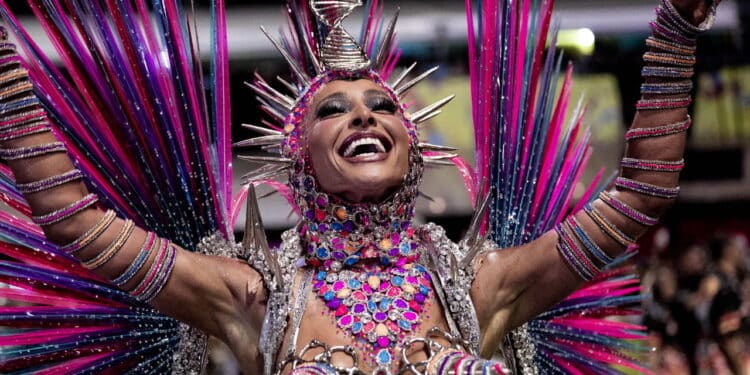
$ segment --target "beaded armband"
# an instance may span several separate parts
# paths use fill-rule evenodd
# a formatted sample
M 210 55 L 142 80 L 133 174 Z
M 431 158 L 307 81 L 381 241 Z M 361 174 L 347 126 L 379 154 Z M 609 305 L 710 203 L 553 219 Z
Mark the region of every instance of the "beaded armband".
M 55 224 L 69 218 L 86 209 L 94 205 L 98 201 L 98 197 L 94 194 L 89 194 L 79 200 L 65 207 L 47 214 L 39 216 L 32 216 L 32 220 L 38 225 L 45 226 Z

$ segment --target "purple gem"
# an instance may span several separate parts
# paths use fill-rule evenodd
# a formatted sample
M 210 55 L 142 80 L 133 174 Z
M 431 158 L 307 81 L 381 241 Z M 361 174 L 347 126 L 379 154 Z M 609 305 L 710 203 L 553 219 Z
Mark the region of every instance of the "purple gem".
M 409 311 L 407 311 L 403 313 L 403 315 L 404 319 L 408 321 L 413 322 L 417 321 L 418 317 L 418 316 L 415 312 Z
M 346 315 L 345 315 L 339 319 L 339 325 L 343 327 L 347 327 L 351 325 L 353 321 L 353 316 L 348 314 Z
M 425 300 L 425 296 L 423 294 L 419 293 L 417 294 L 415 294 L 414 297 L 415 301 L 419 303 L 419 304 L 423 304 Z
M 321 194 L 321 195 L 318 196 L 316 200 L 317 205 L 322 208 L 326 206 L 328 204 L 328 200 L 326 196 Z
M 305 212 L 305 217 L 309 220 L 313 220 L 315 218 L 315 214 L 313 210 L 309 210 Z
M 343 223 L 343 229 L 348 232 L 350 232 L 354 230 L 356 226 L 355 225 L 351 220 L 348 220 Z
M 333 253 L 333 258 L 339 260 L 343 260 L 345 257 L 346 259 L 346 254 L 342 252 L 338 251 L 334 252 Z
M 399 243 L 400 241 L 400 237 L 398 233 L 394 233 L 391 235 L 391 239 L 394 244 Z
M 318 227 L 319 231 L 322 233 L 323 233 L 327 232 L 328 228 L 329 227 L 325 224 L 320 224 Z
M 410 221 L 403 221 L 401 224 L 401 229 L 404 230 L 408 229 L 410 223 L 408 222 Z
M 394 248 L 389 251 L 389 256 L 395 257 L 395 256 L 399 255 L 399 250 L 398 248 Z
M 364 304 L 360 303 L 353 305 L 353 312 L 356 314 L 360 314 L 364 312 L 365 312 L 366 308 Z
M 341 307 L 341 300 L 336 298 L 334 298 L 334 299 L 327 303 L 327 305 L 329 308 L 334 310 L 339 308 L 340 305 Z
M 386 348 L 390 346 L 390 341 L 387 337 L 383 336 L 382 336 L 377 339 L 377 341 L 378 345 L 382 348 Z
M 394 301 L 394 305 L 399 309 L 406 309 L 408 306 L 407 302 L 402 299 L 399 298 Z
M 373 319 L 377 322 L 382 322 L 386 320 L 387 318 L 387 314 L 384 312 L 377 312 L 373 315 Z
M 320 280 L 313 285 L 313 289 L 317 290 L 321 288 L 325 283 L 325 281 L 324 280 Z

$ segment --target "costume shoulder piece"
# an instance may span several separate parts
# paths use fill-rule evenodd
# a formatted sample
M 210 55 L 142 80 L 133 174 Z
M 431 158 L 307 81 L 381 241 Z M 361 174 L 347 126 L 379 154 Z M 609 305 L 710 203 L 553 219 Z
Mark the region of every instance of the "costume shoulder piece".
M 55 47 L 62 67 L 58 67 L 30 36 L 5 2 L 0 0 L 0 13 L 19 52 L 34 84 L 36 93 L 53 122 L 53 130 L 65 145 L 90 190 L 100 198 L 100 204 L 141 227 L 188 249 L 214 253 L 216 241 L 200 241 L 204 237 L 231 241 L 235 214 L 232 210 L 228 60 L 223 0 L 212 1 L 211 71 L 203 73 L 192 18 L 179 2 L 111 2 L 100 1 L 48 2 L 28 1 L 37 19 Z M 1 198 L 18 212 L 13 216 L 3 213 L 0 218 L 0 281 L 12 287 L 0 289 L 0 296 L 19 305 L 0 308 L 1 373 L 96 373 L 105 372 L 154 374 L 199 372 L 204 360 L 205 336 L 159 313 L 98 278 L 60 248 L 45 239 L 40 228 L 31 223 L 29 209 L 7 168 L 2 166 Z M 15 45 L 2 41 L 3 52 L 16 51 Z M 14 63 L 6 54 L 2 64 Z M 224 246 L 228 255 L 233 248 Z

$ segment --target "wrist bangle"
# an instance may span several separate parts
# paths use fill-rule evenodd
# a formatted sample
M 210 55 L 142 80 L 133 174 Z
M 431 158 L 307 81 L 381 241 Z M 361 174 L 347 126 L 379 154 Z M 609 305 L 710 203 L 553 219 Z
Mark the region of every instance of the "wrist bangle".
M 673 82 L 647 83 L 642 84 L 641 89 L 641 94 L 687 94 L 691 92 L 693 88 L 693 82 L 689 80 L 685 81 Z
M 83 266 L 90 270 L 98 269 L 111 260 L 122 248 L 131 236 L 134 231 L 135 226 L 132 220 L 126 220 L 123 226 L 111 243 L 93 258 L 82 263 Z
M 684 67 L 691 67 L 695 65 L 696 61 L 696 57 L 693 55 L 681 55 L 672 53 L 660 52 L 652 52 L 648 51 L 643 56 L 643 60 L 648 63 L 655 63 L 659 64 L 679 66 Z
M 59 175 L 54 176 L 41 180 L 29 183 L 21 184 L 17 184 L 18 191 L 24 194 L 28 194 L 35 193 L 51 189 L 61 185 L 67 184 L 67 183 L 79 180 L 83 177 L 83 173 L 78 168 Z
M 599 198 L 606 204 L 623 215 L 636 222 L 645 226 L 653 226 L 659 223 L 658 218 L 655 218 L 642 213 L 631 206 L 611 195 L 609 192 L 604 191 L 600 193 Z
M 595 208 L 589 203 L 584 208 L 584 210 L 593 222 L 608 236 L 623 247 L 627 248 L 635 244 L 635 240 L 624 233 L 613 224 Z
M 79 200 L 65 207 L 47 214 L 39 216 L 32 216 L 32 220 L 38 225 L 43 226 L 51 225 L 59 222 L 71 217 L 93 205 L 98 201 L 98 197 L 94 194 L 89 194 Z
M 26 159 L 34 157 L 42 156 L 53 153 L 66 152 L 66 146 L 61 142 L 54 142 L 52 143 L 36 146 L 25 147 L 9 149 L 0 149 L 0 158 L 7 161 L 10 160 L 15 160 Z
M 128 268 L 114 279 L 110 281 L 114 284 L 121 287 L 128 283 L 142 268 L 149 256 L 154 250 L 156 248 L 160 248 L 162 241 L 161 239 L 157 237 L 155 233 L 149 232 L 135 259 Z
M 692 102 L 692 98 L 688 96 L 687 97 L 675 98 L 644 99 L 641 99 L 636 105 L 637 110 L 652 110 L 675 109 L 685 108 L 689 107 Z
M 694 68 L 686 68 L 666 66 L 645 66 L 641 72 L 642 76 L 647 77 L 675 78 L 689 78 L 693 77 L 694 73 Z
M 667 199 L 675 199 L 679 194 L 680 188 L 678 187 L 671 188 L 658 186 L 651 184 L 623 177 L 618 177 L 615 181 L 615 185 L 619 188 L 650 196 Z
M 675 161 L 648 160 L 629 158 L 623 158 L 620 165 L 624 168 L 648 171 L 663 172 L 679 172 L 683 169 L 685 164 L 683 159 Z
M 681 44 L 658 38 L 655 36 L 651 36 L 646 39 L 646 45 L 649 47 L 671 53 L 682 55 L 694 55 L 696 52 L 696 46 L 689 46 Z
M 75 240 L 67 245 L 61 248 L 62 251 L 68 254 L 74 255 L 80 251 L 101 236 L 114 221 L 116 218 L 116 213 L 112 210 L 107 210 L 98 222 L 85 233 Z
M 692 120 L 689 115 L 686 120 L 671 124 L 654 127 L 630 129 L 625 133 L 625 140 L 628 141 L 644 138 L 660 137 L 667 136 L 684 132 L 688 130 L 692 124 Z

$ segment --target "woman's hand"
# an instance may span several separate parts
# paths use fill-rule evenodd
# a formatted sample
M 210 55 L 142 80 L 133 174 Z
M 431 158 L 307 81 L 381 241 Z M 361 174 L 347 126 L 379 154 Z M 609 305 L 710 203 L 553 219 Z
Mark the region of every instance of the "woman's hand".
M 686 20 L 697 26 L 701 24 L 706 18 L 715 2 L 717 6 L 722 0 L 670 0 L 674 6 Z

